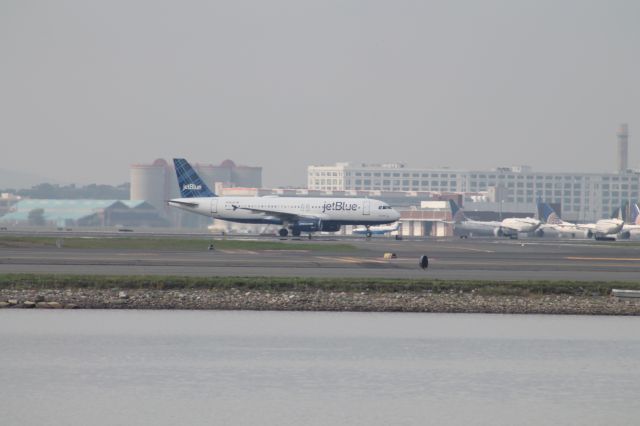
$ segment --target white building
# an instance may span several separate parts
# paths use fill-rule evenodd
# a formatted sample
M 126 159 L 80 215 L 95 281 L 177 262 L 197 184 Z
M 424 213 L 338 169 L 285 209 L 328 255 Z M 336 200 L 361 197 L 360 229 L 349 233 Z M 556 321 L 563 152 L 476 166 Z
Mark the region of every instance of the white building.
M 491 201 L 515 203 L 534 203 L 538 197 L 548 202 L 561 203 L 563 215 L 566 220 L 589 221 L 609 216 L 618 206 L 627 201 L 635 202 L 639 197 L 640 173 L 632 171 L 620 173 L 569 173 L 537 172 L 526 166 L 502 167 L 490 171 L 441 169 L 422 169 L 408 168 L 402 163 L 381 164 L 337 163 L 333 166 L 308 166 L 308 189 L 313 190 L 367 190 L 400 191 L 481 192 L 487 192 Z

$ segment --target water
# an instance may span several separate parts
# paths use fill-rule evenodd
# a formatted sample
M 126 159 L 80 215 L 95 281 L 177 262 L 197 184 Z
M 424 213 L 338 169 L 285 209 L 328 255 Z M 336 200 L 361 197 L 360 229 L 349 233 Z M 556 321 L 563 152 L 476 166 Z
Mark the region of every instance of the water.
M 179 425 L 413 425 L 438 424 L 511 425 L 515 424 L 628 425 L 640 423 L 640 318 L 625 317 L 528 316 L 486 315 L 149 311 L 46 311 L 0 310 L 0 425 Z

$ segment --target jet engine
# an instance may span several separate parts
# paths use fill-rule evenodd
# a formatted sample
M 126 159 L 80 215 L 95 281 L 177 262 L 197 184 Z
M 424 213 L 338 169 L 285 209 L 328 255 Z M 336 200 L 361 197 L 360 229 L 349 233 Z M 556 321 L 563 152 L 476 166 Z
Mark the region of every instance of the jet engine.
M 299 221 L 292 226 L 292 230 L 294 234 L 301 232 L 315 232 L 320 231 L 322 223 L 320 219 L 305 219 Z
M 340 230 L 341 226 L 339 224 L 328 222 L 330 223 L 322 223 L 321 226 L 321 230 L 327 232 L 336 232 Z

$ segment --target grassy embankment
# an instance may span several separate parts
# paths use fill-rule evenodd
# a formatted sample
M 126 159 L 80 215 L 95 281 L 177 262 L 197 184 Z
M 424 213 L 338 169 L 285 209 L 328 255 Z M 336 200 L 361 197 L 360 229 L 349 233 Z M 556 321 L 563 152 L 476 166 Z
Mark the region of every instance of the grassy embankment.
M 247 290 L 277 292 L 284 291 L 393 292 L 470 293 L 485 295 L 547 295 L 551 294 L 578 295 L 608 295 L 612 288 L 640 288 L 640 283 L 620 282 L 525 281 L 499 282 L 484 281 L 409 279 L 329 278 L 276 277 L 175 277 L 153 276 L 90 276 L 39 274 L 0 274 L 0 289 L 140 289 L 171 290 L 190 289 Z
M 0 248 L 35 248 L 56 247 L 59 243 L 62 248 L 77 249 L 164 250 L 189 250 L 200 251 L 205 250 L 209 244 L 213 244 L 215 249 L 232 250 L 292 250 L 330 252 L 349 252 L 357 249 L 353 245 L 341 243 L 316 243 L 297 240 L 287 241 L 232 240 L 217 239 L 152 237 L 103 237 L 99 238 L 93 237 L 67 237 L 63 238 L 47 237 L 7 237 L 0 237 Z

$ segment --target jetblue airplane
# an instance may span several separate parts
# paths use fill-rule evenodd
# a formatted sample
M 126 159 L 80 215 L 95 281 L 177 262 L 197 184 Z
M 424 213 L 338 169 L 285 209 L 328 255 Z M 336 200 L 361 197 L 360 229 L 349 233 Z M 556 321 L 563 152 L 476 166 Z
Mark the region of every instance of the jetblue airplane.
M 507 218 L 501 221 L 480 221 L 468 219 L 464 214 L 463 210 L 459 207 L 455 201 L 449 200 L 453 221 L 448 223 L 452 223 L 454 227 L 454 231 L 462 238 L 466 238 L 470 235 L 482 235 L 502 237 L 508 237 L 512 239 L 517 239 L 519 233 L 534 232 L 540 225 L 540 221 L 533 218 Z
M 272 196 L 258 197 L 217 196 L 209 188 L 185 159 L 174 159 L 175 166 L 181 197 L 169 200 L 168 205 L 187 211 L 223 220 L 241 223 L 283 225 L 278 234 L 286 238 L 290 229 L 293 236 L 298 236 L 303 232 L 311 233 L 320 231 L 331 232 L 339 231 L 342 225 L 364 225 L 367 229 L 371 226 L 396 222 L 400 216 L 398 212 L 382 201 L 364 198 L 329 198 L 283 197 Z
M 547 230 L 551 229 L 561 234 L 570 234 L 575 237 L 576 233 L 581 232 L 588 238 L 593 238 L 597 240 L 610 240 L 623 229 L 624 221 L 615 217 L 608 219 L 599 219 L 596 223 L 578 224 L 564 221 L 560 217 L 549 204 L 538 200 L 538 209 L 544 223 L 539 230 L 541 236 Z

